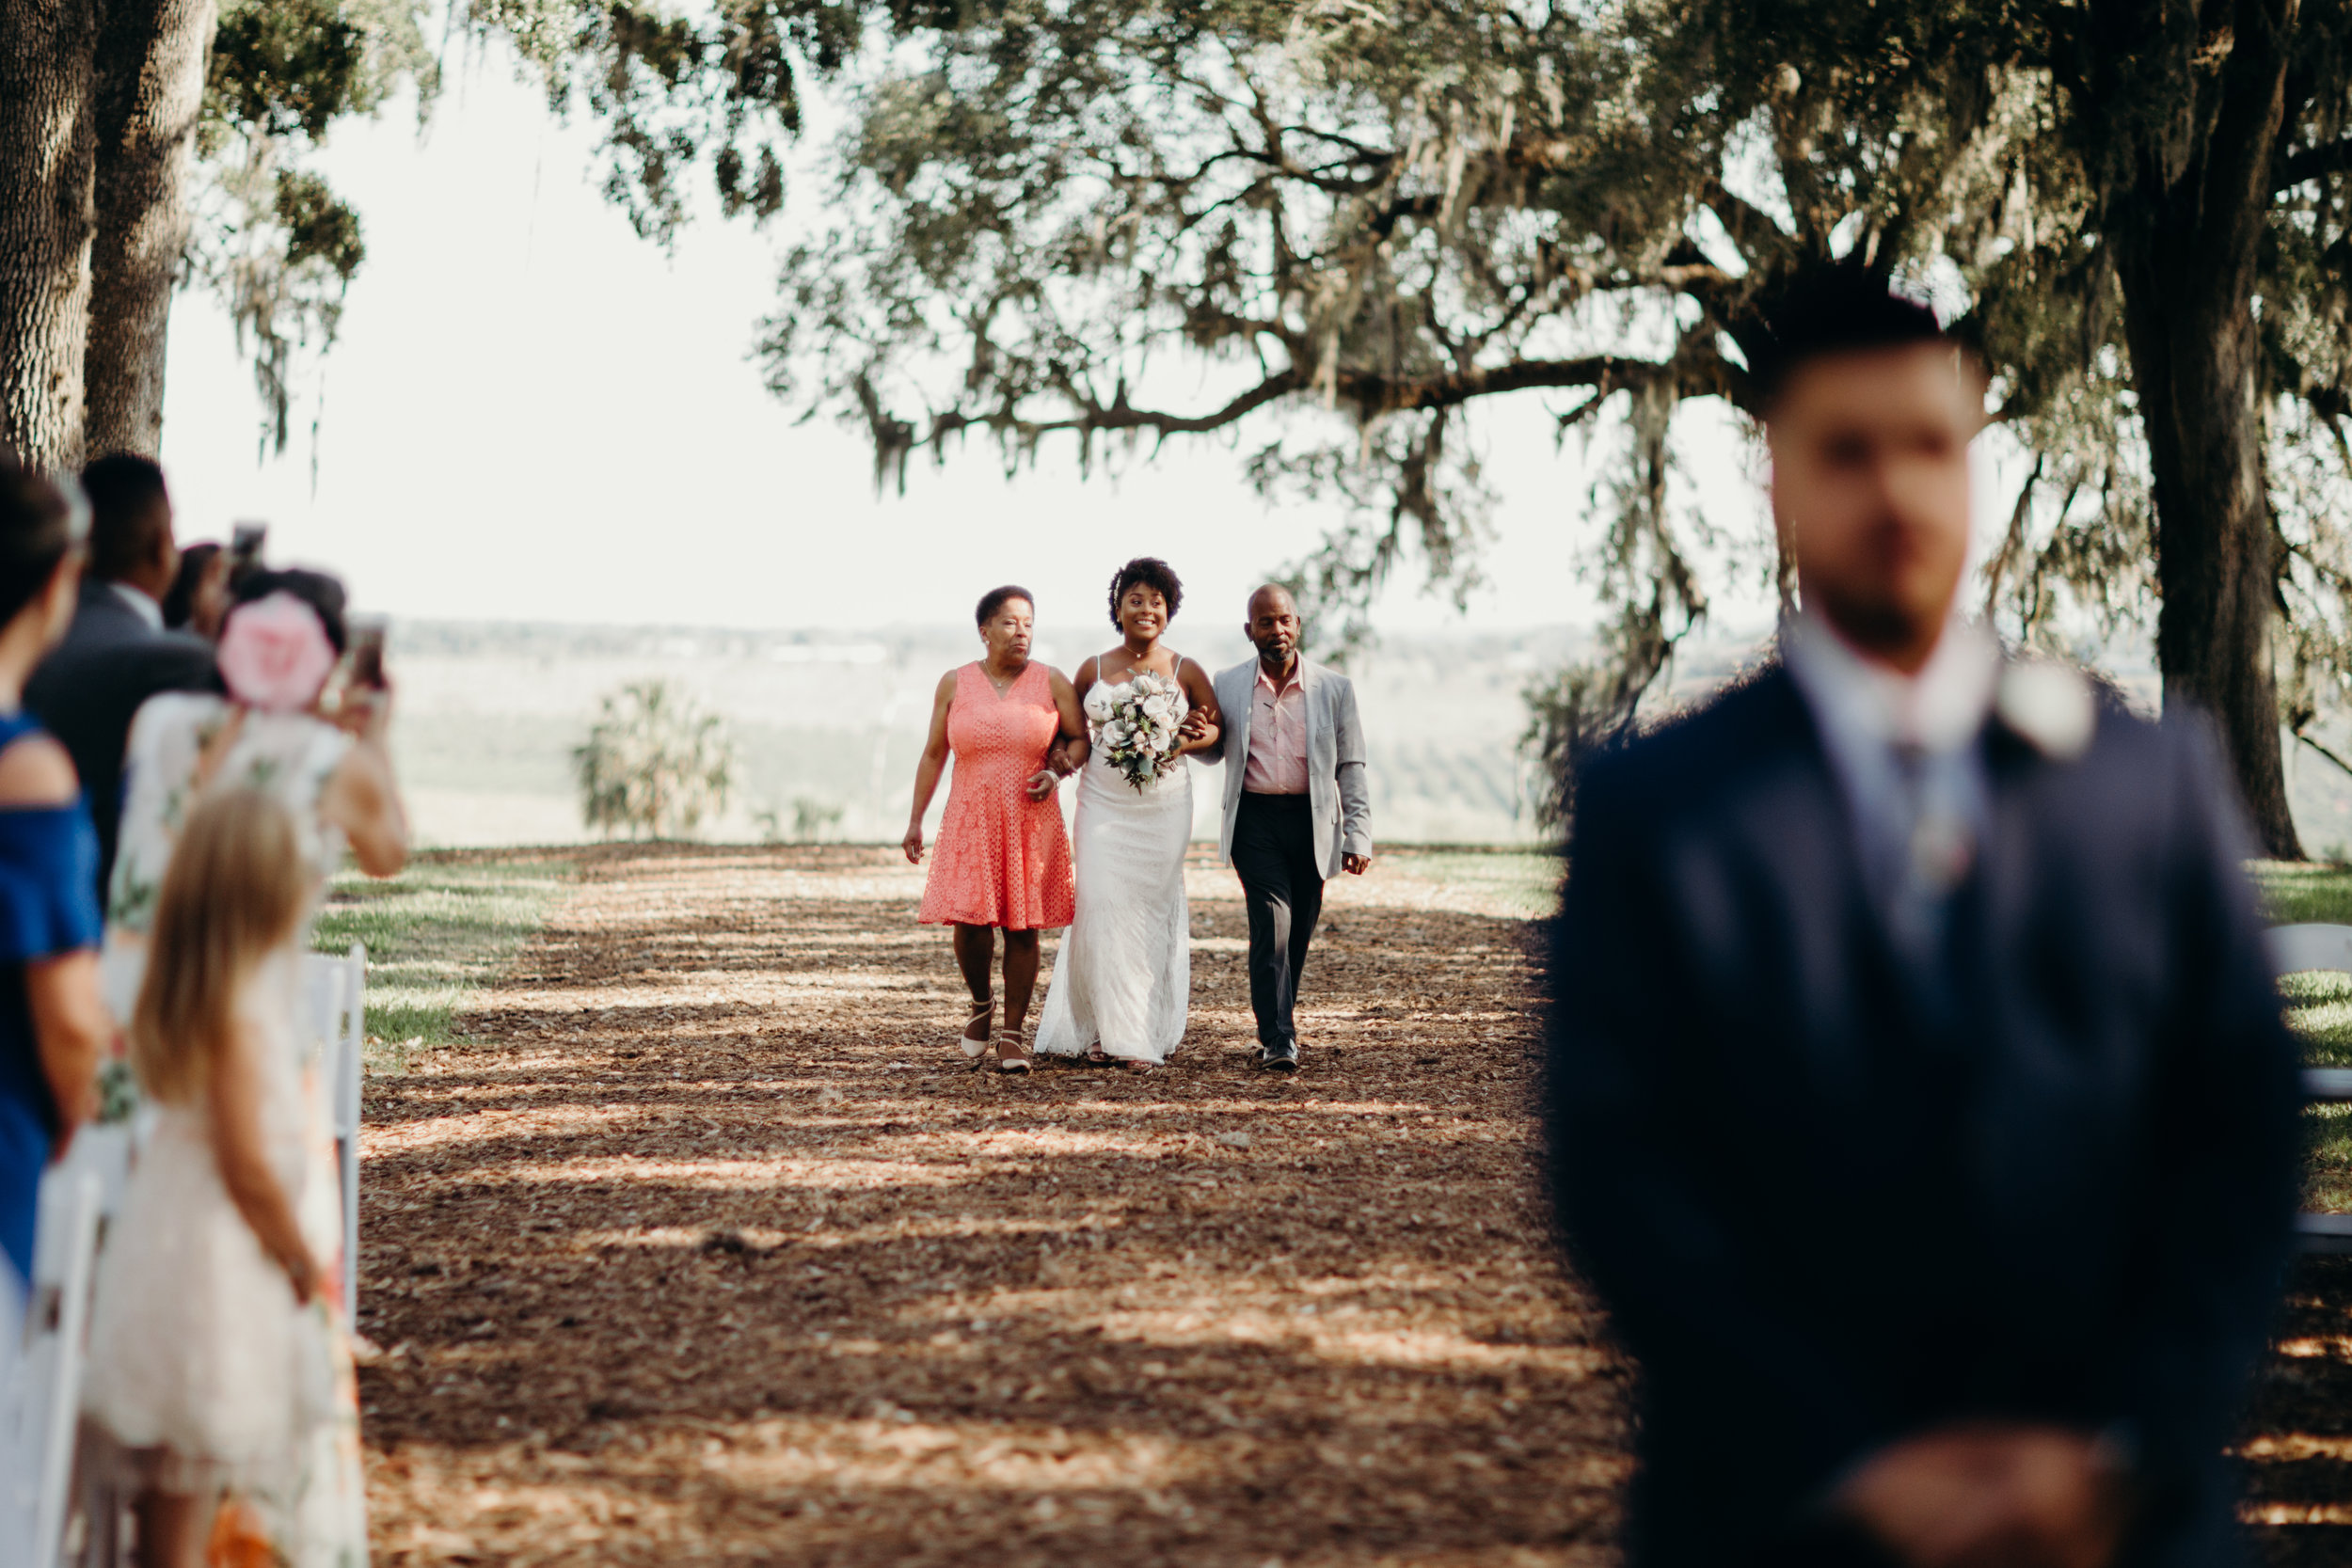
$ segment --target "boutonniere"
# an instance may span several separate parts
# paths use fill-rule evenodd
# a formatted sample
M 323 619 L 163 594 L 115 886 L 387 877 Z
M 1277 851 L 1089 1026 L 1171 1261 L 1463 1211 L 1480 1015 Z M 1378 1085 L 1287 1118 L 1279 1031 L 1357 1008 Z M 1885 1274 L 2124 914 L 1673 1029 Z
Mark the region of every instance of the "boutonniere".
M 2006 663 L 1995 690 L 1994 710 L 2001 722 L 2046 756 L 2058 761 L 2073 761 L 2086 752 L 2097 728 L 2097 704 L 2090 686 L 2078 672 L 2046 658 L 2016 658 Z

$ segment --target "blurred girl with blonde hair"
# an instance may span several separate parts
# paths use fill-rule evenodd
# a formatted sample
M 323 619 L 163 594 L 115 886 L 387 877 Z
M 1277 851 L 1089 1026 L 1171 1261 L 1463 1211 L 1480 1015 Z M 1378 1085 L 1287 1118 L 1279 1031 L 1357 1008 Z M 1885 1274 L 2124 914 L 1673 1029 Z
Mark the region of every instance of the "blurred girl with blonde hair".
M 295 943 L 310 911 L 314 878 L 293 812 L 275 796 L 234 786 L 200 796 L 186 818 L 155 901 L 148 959 L 130 1025 L 130 1061 L 156 1118 L 101 1259 L 85 1405 L 110 1458 L 113 1484 L 135 1496 L 140 1568 L 194 1568 L 220 1529 L 265 1541 L 285 1563 L 329 1561 L 344 1526 L 308 1517 L 302 1481 L 310 1451 L 337 1418 L 339 1372 L 333 1325 L 326 1314 L 334 1236 L 307 1233 L 303 1202 L 310 1163 L 301 1055 L 282 997 Z

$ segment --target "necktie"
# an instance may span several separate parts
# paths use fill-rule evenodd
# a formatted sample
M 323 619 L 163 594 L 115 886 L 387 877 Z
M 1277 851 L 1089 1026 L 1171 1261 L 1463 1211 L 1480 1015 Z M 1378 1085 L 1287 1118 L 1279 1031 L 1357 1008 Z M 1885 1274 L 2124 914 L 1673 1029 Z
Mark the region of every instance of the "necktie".
M 1965 801 L 1964 764 L 1958 753 L 1931 754 L 1916 745 L 1900 744 L 1892 749 L 1896 786 L 1894 806 L 1891 903 L 1900 935 L 1931 948 L 1939 941 L 1948 898 L 1969 871 L 1975 847 Z

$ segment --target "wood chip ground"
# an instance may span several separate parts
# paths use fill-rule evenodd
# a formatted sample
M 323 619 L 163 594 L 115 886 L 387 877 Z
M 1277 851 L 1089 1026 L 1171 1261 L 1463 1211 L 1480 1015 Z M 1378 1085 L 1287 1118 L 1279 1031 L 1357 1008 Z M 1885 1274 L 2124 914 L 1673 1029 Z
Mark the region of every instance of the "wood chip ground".
M 474 1039 L 368 1087 L 361 1326 L 383 1352 L 362 1373 L 375 1553 L 385 1564 L 1104 1565 L 1107 1568 L 1543 1568 L 1612 1562 L 1627 1460 L 1626 1370 L 1550 1249 L 1533 1175 L 1532 927 L 1502 903 L 1391 870 L 1336 885 L 1302 1011 L 1310 1070 L 1288 1083 L 1249 1072 L 1244 913 L 1229 875 L 1195 859 L 1193 1028 L 1175 1064 L 1150 1077 L 1056 1066 L 1023 1083 L 967 1071 L 952 1042 L 963 1007 L 943 933 L 914 925 L 921 876 L 882 850 L 654 848 L 591 851 L 581 881 L 468 1027 Z M 2352 1561 L 2352 1262 L 2304 1265 L 2243 1447 L 2262 1560 L 2277 1568 Z
M 1195 859 L 1193 1010 L 1186 1048 L 1155 1075 L 1051 1066 L 1025 1083 L 967 1071 L 953 1041 L 964 1010 L 944 932 L 914 924 L 922 875 L 880 850 L 605 850 L 455 1047 L 368 1088 L 361 1326 L 384 1353 L 363 1374 L 375 1549 L 386 1563 L 1201 1564 L 1553 1565 L 1608 1561 L 1626 1462 L 1622 1369 L 1549 1248 L 1531 1161 L 1530 926 L 1397 873 L 1337 885 L 1307 978 L 1308 1071 L 1291 1082 L 1250 1072 L 1244 912 L 1230 874 Z

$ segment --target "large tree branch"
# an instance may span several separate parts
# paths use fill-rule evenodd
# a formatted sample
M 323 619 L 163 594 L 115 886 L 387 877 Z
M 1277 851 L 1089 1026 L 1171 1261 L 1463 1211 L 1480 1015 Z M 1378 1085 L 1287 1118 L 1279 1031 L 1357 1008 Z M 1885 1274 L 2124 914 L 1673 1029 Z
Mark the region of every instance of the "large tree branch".
M 2239 0 L 2233 10 L 2236 24 L 2218 72 L 2219 98 L 2204 146 L 2195 230 L 2184 238 L 2200 259 L 2200 269 L 2233 292 L 2248 287 L 2267 213 L 2270 175 L 2284 118 L 2284 79 L 2292 55 L 2294 0 Z M 2239 309 L 2244 308 L 2243 293 L 2234 294 Z
M 1134 406 L 1123 381 L 1107 404 L 1065 378 L 1057 389 L 1072 412 L 1051 419 L 1024 417 L 1010 403 L 987 412 L 952 411 L 937 417 L 919 445 L 936 446 L 949 436 L 977 426 L 1025 442 L 1054 434 L 1093 435 L 1134 431 L 1161 437 L 1207 434 L 1232 426 L 1272 403 L 1323 387 L 1366 420 L 1392 413 L 1450 408 L 1482 398 L 1532 389 L 1585 388 L 1597 398 L 1672 376 L 1689 392 L 1722 393 L 1727 388 L 1719 365 L 1678 358 L 1664 362 L 1603 355 L 1572 359 L 1521 360 L 1492 368 L 1475 367 L 1421 375 L 1394 375 L 1343 369 L 1323 379 L 1295 365 L 1274 372 L 1215 409 L 1197 414 Z M 903 422 L 871 405 L 866 415 L 879 431 L 886 423 L 894 435 L 906 429 Z

